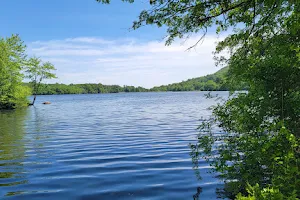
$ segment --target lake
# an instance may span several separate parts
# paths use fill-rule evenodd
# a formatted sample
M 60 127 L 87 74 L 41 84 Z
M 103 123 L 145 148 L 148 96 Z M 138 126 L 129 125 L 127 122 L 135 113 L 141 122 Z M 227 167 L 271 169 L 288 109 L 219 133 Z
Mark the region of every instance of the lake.
M 216 199 L 215 189 L 223 184 L 212 174 L 207 173 L 210 167 L 205 161 L 200 161 L 199 166 L 203 180 L 198 181 L 193 170 L 188 143 L 196 141 L 197 126 L 201 123 L 200 119 L 209 117 L 211 113 L 207 108 L 215 104 L 214 100 L 205 98 L 205 92 L 163 92 L 161 93 L 126 93 L 110 94 L 66 95 L 38 96 L 35 106 L 22 110 L 0 112 L 0 199 L 45 199 L 49 200 L 66 199 L 111 200 L 144 199 L 149 200 Z M 198 187 L 202 187 L 203 192 L 196 199 Z M 217 92 L 221 96 L 228 97 L 228 92 Z M 42 105 L 43 101 L 51 101 L 51 105 Z

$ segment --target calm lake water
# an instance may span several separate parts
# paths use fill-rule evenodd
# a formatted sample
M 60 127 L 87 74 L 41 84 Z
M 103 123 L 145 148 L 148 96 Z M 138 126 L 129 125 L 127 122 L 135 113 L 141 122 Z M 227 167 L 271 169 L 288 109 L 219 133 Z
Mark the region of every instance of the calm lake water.
M 197 127 L 202 117 L 207 117 L 211 114 L 207 108 L 216 103 L 211 99 L 206 99 L 203 92 L 181 92 L 179 93 L 129 93 L 85 95 L 66 95 L 38 96 L 36 106 L 21 110 L 6 112 L 0 112 L 0 199 L 47 199 L 52 200 L 63 199 L 114 200 L 144 199 L 151 200 L 216 199 L 215 189 L 222 185 L 213 175 L 206 173 L 209 169 L 209 165 L 203 161 L 200 162 L 201 173 L 204 180 L 198 181 L 192 168 L 192 163 L 189 155 L 190 151 L 188 144 L 196 141 Z M 199 198 L 195 198 L 198 187 L 202 187 L 203 191 Z M 52 105 L 43 105 L 42 101 L 51 101 Z M 227 96 L 228 92 L 218 92 L 222 96 Z

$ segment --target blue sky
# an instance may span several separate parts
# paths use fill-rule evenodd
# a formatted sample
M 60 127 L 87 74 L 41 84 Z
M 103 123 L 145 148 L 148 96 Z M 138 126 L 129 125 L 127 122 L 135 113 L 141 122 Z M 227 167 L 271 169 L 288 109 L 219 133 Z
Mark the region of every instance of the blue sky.
M 0 21 L 1 27 L 0 36 L 3 37 L 18 33 L 28 46 L 28 54 L 40 57 L 44 60 L 52 62 L 57 69 L 58 79 L 49 82 L 70 83 L 95 83 L 129 85 L 149 87 L 176 82 L 212 73 L 218 70 L 214 65 L 212 52 L 217 40 L 215 35 L 208 35 L 202 44 L 192 51 L 184 51 L 199 38 L 195 36 L 186 41 L 178 41 L 169 47 L 164 46 L 163 38 L 166 33 L 164 28 L 159 29 L 153 26 L 144 27 L 135 31 L 128 31 L 131 25 L 141 10 L 148 8 L 148 0 L 141 0 L 133 4 L 124 3 L 120 0 L 116 0 L 110 5 L 102 5 L 93 0 L 53 0 L 49 1 L 33 0 L 20 1 L 16 0 L 2 0 L 1 4 Z

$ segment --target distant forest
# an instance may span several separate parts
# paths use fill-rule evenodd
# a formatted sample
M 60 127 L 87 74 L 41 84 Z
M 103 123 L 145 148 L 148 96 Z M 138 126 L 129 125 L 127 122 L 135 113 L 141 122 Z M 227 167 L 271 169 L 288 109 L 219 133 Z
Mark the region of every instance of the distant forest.
M 175 83 L 167 85 L 157 86 L 159 87 L 154 87 L 149 90 L 154 91 L 225 91 L 229 90 L 229 88 L 226 83 L 226 79 L 228 74 L 228 69 L 229 68 L 225 67 L 213 74 L 208 75 L 196 78 L 188 79 L 187 81 L 183 81 L 179 83 Z
M 226 79 L 228 72 L 228 68 L 224 68 L 213 74 L 208 75 L 201 77 L 190 79 L 177 83 L 155 87 L 148 89 L 142 87 L 126 86 L 112 85 L 94 84 L 90 83 L 86 84 L 68 84 L 70 85 L 55 83 L 57 84 L 41 84 L 38 94 L 41 95 L 64 94 L 87 94 L 108 93 L 131 92 L 141 92 L 164 91 L 223 91 L 230 90 L 226 84 Z M 29 87 L 32 85 L 29 83 L 23 83 Z

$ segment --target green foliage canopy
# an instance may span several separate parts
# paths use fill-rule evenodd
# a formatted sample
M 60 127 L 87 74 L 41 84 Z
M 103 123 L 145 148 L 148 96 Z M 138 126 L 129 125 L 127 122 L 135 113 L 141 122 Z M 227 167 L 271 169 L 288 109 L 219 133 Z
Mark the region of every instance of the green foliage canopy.
M 158 87 L 154 87 L 149 90 L 154 91 L 227 91 L 230 89 L 227 85 L 228 72 L 228 68 L 226 67 L 213 74 L 208 75 L 201 77 L 189 79 L 190 80 L 179 82 L 181 83 L 175 83 L 167 85 L 160 86 Z M 240 89 L 244 89 L 247 87 L 240 87 Z
M 128 86 L 126 85 L 122 87 L 117 85 L 104 85 L 100 83 L 98 84 L 86 83 L 88 84 L 72 84 L 68 85 L 64 84 L 40 84 L 37 92 L 35 93 L 38 95 L 66 94 L 90 94 L 107 93 L 130 92 L 144 92 L 155 91 L 153 92 L 162 91 L 211 91 L 215 90 L 222 91 L 229 90 L 229 88 L 226 84 L 227 79 L 228 75 L 228 68 L 224 68 L 213 74 L 201 77 L 191 79 L 177 83 L 155 87 L 148 89 L 141 87 Z M 23 84 L 29 86 L 35 91 L 33 82 L 29 84 Z M 246 89 L 245 85 L 244 87 L 240 87 L 240 89 Z
M 33 101 L 31 105 L 34 105 L 35 99 L 36 101 L 36 96 L 39 92 L 41 84 L 44 79 L 49 79 L 56 78 L 55 74 L 51 72 L 54 70 L 56 70 L 54 66 L 54 65 L 49 62 L 42 63 L 42 60 L 36 57 L 33 57 L 28 60 L 25 73 L 26 73 L 26 78 L 30 79 L 31 81 L 33 92 L 34 97 Z
M 267 32 L 276 30 L 278 26 L 286 17 L 290 15 L 297 3 L 297 0 L 233 0 L 222 0 L 224 1 L 214 0 L 207 1 L 201 0 L 150 0 L 149 3 L 151 7 L 149 10 L 143 10 L 140 14 L 138 20 L 133 22 L 132 28 L 135 29 L 139 28 L 145 25 L 157 25 L 158 27 L 165 26 L 167 27 L 167 40 L 166 44 L 171 44 L 175 38 L 180 38 L 185 37 L 193 33 L 206 32 L 209 27 L 214 27 L 217 33 L 228 30 L 230 28 L 238 28 L 243 27 L 240 31 L 240 40 L 245 40 L 245 36 L 255 35 L 256 36 L 261 35 Z M 105 4 L 110 3 L 110 0 L 97 0 L 97 1 Z M 135 1 L 133 0 L 123 0 L 121 1 L 132 3 Z
M 27 97 L 30 93 L 29 87 L 23 87 L 22 83 L 23 75 L 21 72 L 26 59 L 25 46 L 21 40 L 18 35 L 12 35 L 11 37 L 5 38 L 0 38 L 0 109 L 9 109 L 26 106 L 28 102 L 27 101 Z
M 39 89 L 36 94 L 39 95 L 43 95 L 64 94 L 92 94 L 109 93 L 130 92 L 146 92 L 150 91 L 142 87 L 126 86 L 120 87 L 122 86 L 116 85 L 104 85 L 100 83 L 98 84 L 93 83 L 83 84 L 68 84 L 70 85 L 55 83 L 57 84 L 40 84 Z M 24 85 L 28 85 L 30 87 L 34 87 L 33 84 L 24 83 Z
M 31 93 L 31 89 L 32 87 L 34 96 L 34 102 L 39 89 L 39 87 L 43 79 L 55 78 L 55 75 L 51 71 L 55 69 L 53 65 L 48 62 L 44 63 L 39 59 L 35 57 L 28 59 L 25 51 L 26 47 L 23 43 L 18 35 L 12 35 L 11 37 L 5 38 L 0 38 L 0 109 L 11 109 L 23 107 L 30 105 L 27 98 Z M 22 81 L 25 78 L 29 78 L 33 86 L 30 88 L 28 85 L 24 85 Z

